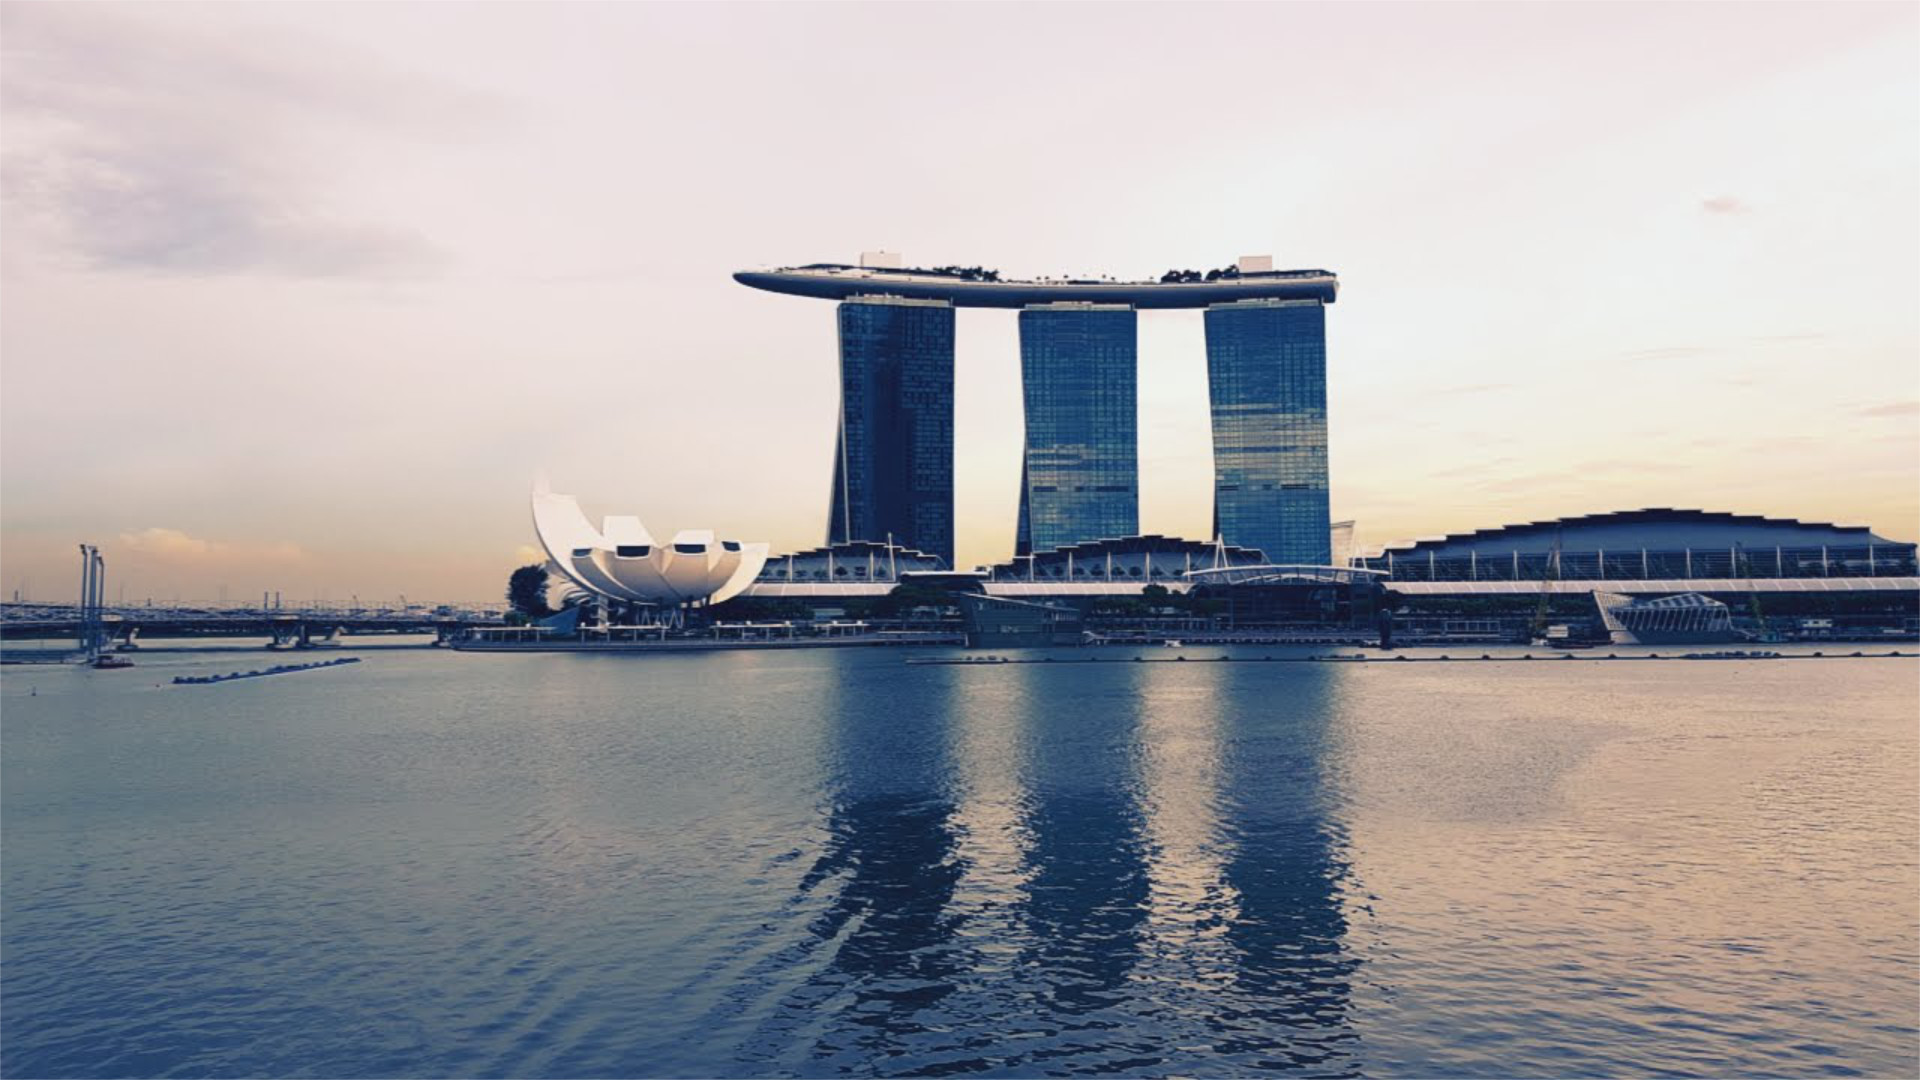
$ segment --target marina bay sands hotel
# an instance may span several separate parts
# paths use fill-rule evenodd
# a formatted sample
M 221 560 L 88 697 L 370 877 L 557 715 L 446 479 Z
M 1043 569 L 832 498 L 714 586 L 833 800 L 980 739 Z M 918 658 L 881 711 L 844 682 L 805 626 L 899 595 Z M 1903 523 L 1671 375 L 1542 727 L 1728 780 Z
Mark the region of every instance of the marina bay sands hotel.
M 1273 270 L 1268 257 L 1246 257 L 1231 267 L 1206 272 L 1170 271 L 1157 281 L 1060 280 L 1014 281 L 975 267 L 903 268 L 897 256 L 868 254 L 858 266 L 823 264 L 735 274 L 741 284 L 769 291 L 838 301 L 841 406 L 829 518 L 828 544 L 889 540 L 954 563 L 954 365 L 955 307 L 1018 309 L 1025 424 L 1016 555 L 1036 555 L 1077 544 L 1135 536 L 1139 532 L 1137 322 L 1140 310 L 1203 307 L 1212 420 L 1215 537 L 1229 545 L 1259 550 L 1269 564 L 1330 564 L 1324 306 L 1337 299 L 1337 277 L 1325 270 Z

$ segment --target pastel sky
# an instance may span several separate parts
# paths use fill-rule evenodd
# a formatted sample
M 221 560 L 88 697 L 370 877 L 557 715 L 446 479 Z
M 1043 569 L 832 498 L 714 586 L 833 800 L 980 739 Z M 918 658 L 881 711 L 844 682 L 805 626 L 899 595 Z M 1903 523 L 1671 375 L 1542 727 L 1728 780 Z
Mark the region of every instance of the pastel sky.
M 731 271 L 902 250 L 911 263 L 981 264 L 1011 275 L 1102 273 L 1135 278 L 1271 252 L 1280 266 L 1333 268 L 1344 284 L 1329 318 L 1332 505 L 1368 543 L 1566 514 L 1649 506 L 1697 507 L 1864 523 L 1901 540 L 1920 535 L 1920 14 L 1914 4 L 1294 5 L 13 4 L 0 5 L 0 587 L 48 600 L 75 592 L 76 542 L 102 545 L 113 592 L 137 598 L 493 599 L 532 541 L 525 494 L 538 472 L 597 512 L 638 512 L 656 533 L 703 526 L 789 550 L 822 540 L 836 403 L 833 305 L 743 289 Z M 1002 560 L 1011 550 L 1021 434 L 1016 331 L 1011 312 L 959 314 L 957 511 L 962 564 Z M 1204 539 L 1212 497 L 1200 318 L 1152 311 L 1141 316 L 1142 528 Z

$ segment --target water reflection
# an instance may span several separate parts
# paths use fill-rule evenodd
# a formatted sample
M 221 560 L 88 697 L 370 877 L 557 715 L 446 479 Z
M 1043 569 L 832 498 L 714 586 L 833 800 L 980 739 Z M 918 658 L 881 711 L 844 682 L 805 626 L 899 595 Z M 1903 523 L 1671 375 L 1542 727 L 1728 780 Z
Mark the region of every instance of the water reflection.
M 1148 676 L 1143 672 L 1113 673 L 1108 684 L 1064 710 L 1058 695 L 1061 683 L 1050 669 L 1024 668 L 1029 707 L 1016 718 L 1021 728 L 1024 797 L 1021 827 L 1026 835 L 1023 917 L 1027 938 L 1021 961 L 1034 981 L 1026 993 L 1066 1019 L 1123 1004 L 1128 975 L 1141 955 L 1148 913 L 1149 887 L 1135 764 L 1142 723 L 1140 699 L 1133 683 Z
M 1221 795 L 1222 729 L 1226 721 L 1217 668 L 1162 668 L 1139 689 L 1142 702 L 1140 768 L 1151 887 L 1150 932 L 1161 968 L 1160 995 L 1203 997 L 1230 980 L 1235 958 L 1224 942 L 1224 930 L 1234 909 L 1233 891 L 1225 882 Z
M 765 1073 L 832 1074 L 1289 1072 L 1346 1076 L 1357 1072 L 1348 993 L 1356 965 L 1344 944 L 1346 858 L 1327 766 L 1334 699 L 1331 674 L 1309 669 L 1277 679 L 1275 670 L 1218 666 L 1154 664 L 1095 670 L 1046 666 L 892 672 L 889 682 L 863 666 L 844 667 L 825 726 L 825 840 L 797 876 L 787 944 L 761 973 L 784 988 L 745 1046 L 742 1061 Z
M 1261 1069 L 1310 1070 L 1317 1075 L 1358 1075 L 1360 1067 L 1350 1012 L 1351 985 L 1359 962 L 1344 944 L 1348 926 L 1342 895 L 1348 872 L 1345 834 L 1336 817 L 1337 797 L 1330 781 L 1338 671 L 1305 667 L 1293 670 L 1284 687 L 1241 685 L 1258 676 L 1245 671 L 1215 671 L 1224 699 L 1242 705 L 1222 712 L 1224 732 L 1234 748 L 1226 761 L 1221 787 L 1229 794 L 1224 875 L 1238 900 L 1224 935 L 1236 958 L 1232 994 L 1223 996 L 1215 1024 L 1220 1035 L 1215 1049 Z
M 827 835 L 823 850 L 803 874 L 798 891 L 827 898 L 805 931 L 826 953 L 825 962 L 780 1003 L 778 1019 L 757 1040 L 768 1057 L 792 1056 L 811 1034 L 809 1059 L 793 1066 L 804 1073 L 899 1072 L 877 1064 L 922 1050 L 935 1027 L 924 1017 L 950 995 L 965 965 L 952 941 L 962 921 L 951 901 L 965 869 L 955 828 L 951 744 L 953 733 L 952 673 L 940 670 L 897 673 L 881 684 L 870 669 L 854 668 L 839 685 L 828 721 Z
M 1912 989 L 1920 763 L 1913 662 L 1876 660 L 1637 667 L 1567 662 L 1531 666 L 1230 664 L 1077 662 L 1031 667 L 906 668 L 892 650 L 714 654 L 702 658 L 476 657 L 426 651 L 386 654 L 348 674 L 185 694 L 81 671 L 5 686 L 2 1073 L 9 1076 L 195 1075 L 454 1076 L 997 1075 L 1919 1075 Z

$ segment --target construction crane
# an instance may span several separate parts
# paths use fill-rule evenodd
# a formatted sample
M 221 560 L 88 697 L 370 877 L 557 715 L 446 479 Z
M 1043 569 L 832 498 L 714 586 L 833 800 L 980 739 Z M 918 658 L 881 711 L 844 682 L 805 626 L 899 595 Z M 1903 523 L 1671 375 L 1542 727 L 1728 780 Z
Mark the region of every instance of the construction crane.
M 1758 592 L 1748 592 L 1750 614 L 1756 626 L 1756 640 L 1765 641 L 1775 640 L 1775 636 L 1769 632 L 1766 616 L 1762 606 Z M 1738 577 L 1749 579 L 1754 577 L 1752 564 L 1743 547 L 1737 546 L 1737 554 L 1732 572 Z
M 1532 638 L 1537 641 L 1544 641 L 1546 637 L 1554 582 L 1560 578 L 1562 542 L 1562 529 L 1556 524 L 1553 543 L 1549 552 L 1547 566 L 1543 575 L 1540 592 L 1532 627 Z

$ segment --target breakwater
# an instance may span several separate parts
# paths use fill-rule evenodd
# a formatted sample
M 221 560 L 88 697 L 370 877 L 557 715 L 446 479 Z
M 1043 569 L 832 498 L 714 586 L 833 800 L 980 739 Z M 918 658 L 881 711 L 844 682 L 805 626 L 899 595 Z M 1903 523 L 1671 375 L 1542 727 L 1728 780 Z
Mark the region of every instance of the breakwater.
M 278 665 L 266 669 L 205 676 L 176 676 L 172 681 L 174 685 L 208 685 L 253 678 L 258 678 L 358 663 L 360 659 L 356 657 L 342 657 L 324 661 L 302 664 Z

